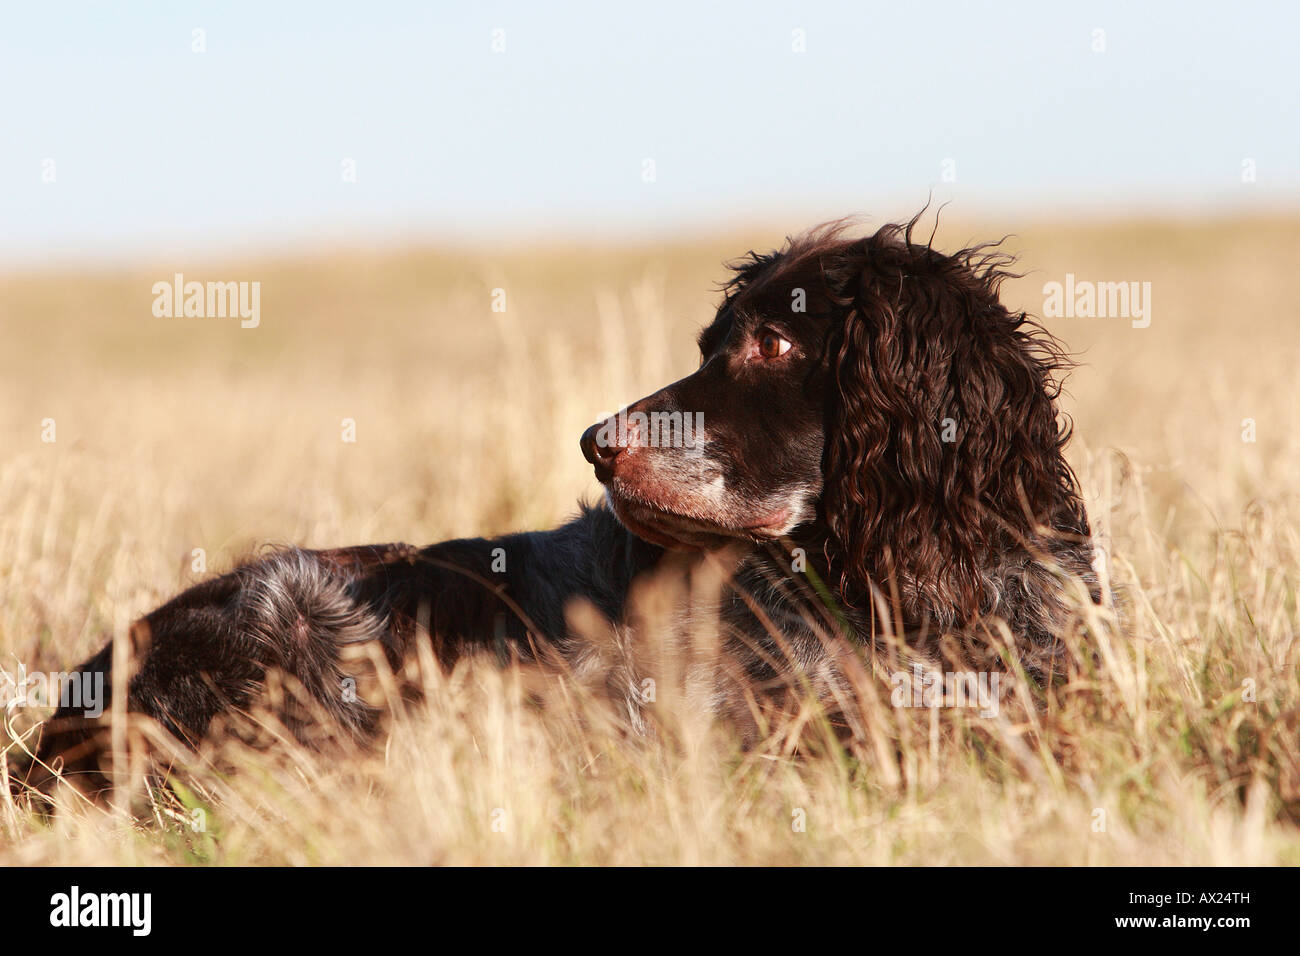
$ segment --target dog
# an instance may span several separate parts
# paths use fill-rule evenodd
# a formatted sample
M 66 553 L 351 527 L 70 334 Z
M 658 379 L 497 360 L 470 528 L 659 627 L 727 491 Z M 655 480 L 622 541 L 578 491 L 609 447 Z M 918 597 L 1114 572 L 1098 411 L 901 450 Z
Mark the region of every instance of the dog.
M 987 650 L 998 627 L 1010 634 L 1026 671 L 1046 681 L 1069 663 L 1064 637 L 1077 616 L 1069 582 L 1080 582 L 1090 601 L 1100 601 L 1089 526 L 1075 475 L 1062 454 L 1072 431 L 1057 411 L 1061 375 L 1071 364 L 1057 341 L 1028 315 L 1007 310 L 998 297 L 1012 260 L 993 243 L 945 255 L 913 239 L 917 219 L 856 238 L 843 220 L 791 237 L 780 250 L 734 261 L 715 316 L 699 336 L 700 368 L 585 430 L 579 445 L 605 491 L 604 500 L 554 530 L 448 541 L 423 548 L 391 544 L 324 550 L 283 549 L 192 587 L 137 622 L 130 630 L 126 710 L 149 718 L 182 744 L 196 748 L 222 716 L 252 710 L 274 674 L 287 678 L 310 706 L 282 709 L 281 720 L 303 741 L 323 722 L 347 738 L 367 742 L 379 728 L 380 709 L 340 690 L 349 681 L 348 651 L 369 647 L 398 669 L 422 643 L 444 667 L 479 649 L 509 660 L 551 659 L 582 668 L 600 656 L 571 625 L 567 612 L 580 601 L 613 623 L 626 622 L 633 583 L 662 568 L 724 563 L 725 584 L 708 610 L 717 622 L 722 661 L 700 706 L 738 712 L 747 687 L 773 688 L 799 680 L 825 696 L 834 690 L 846 649 L 872 647 L 890 634 L 924 654 L 946 635 Z M 65 706 L 46 725 L 27 784 L 41 790 L 62 776 L 93 792 L 106 788 L 107 725 Z M 636 722 L 640 674 L 630 665 L 612 668 L 608 679 Z M 111 643 L 79 668 L 113 683 Z

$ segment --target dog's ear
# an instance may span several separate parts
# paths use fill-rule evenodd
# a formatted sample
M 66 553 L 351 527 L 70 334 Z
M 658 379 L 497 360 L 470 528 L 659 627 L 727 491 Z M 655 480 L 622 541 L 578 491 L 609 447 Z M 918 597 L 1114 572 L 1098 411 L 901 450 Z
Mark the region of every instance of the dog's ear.
M 997 297 L 1008 258 L 979 247 L 948 257 L 910 242 L 906 232 L 887 230 L 848 246 L 825 272 L 834 289 L 838 311 L 828 344 L 828 393 L 822 506 L 845 596 L 864 599 L 873 585 L 908 617 L 953 627 L 991 609 L 997 598 L 985 582 L 991 565 L 1009 552 L 1032 547 L 1045 528 L 1086 528 L 1073 476 L 1061 453 L 1070 430 L 1057 422 L 1055 372 L 1067 363 L 1046 333 L 1025 315 L 1008 313 Z

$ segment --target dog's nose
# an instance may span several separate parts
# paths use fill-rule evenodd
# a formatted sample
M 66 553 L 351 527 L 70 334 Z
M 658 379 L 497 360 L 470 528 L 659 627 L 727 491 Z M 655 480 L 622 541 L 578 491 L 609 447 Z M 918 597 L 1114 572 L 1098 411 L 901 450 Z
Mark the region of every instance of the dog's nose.
M 597 478 L 603 482 L 612 477 L 614 464 L 617 458 L 625 449 L 609 440 L 607 436 L 601 434 L 607 423 L 602 422 L 590 426 L 582 435 L 580 443 L 585 458 L 594 466 Z

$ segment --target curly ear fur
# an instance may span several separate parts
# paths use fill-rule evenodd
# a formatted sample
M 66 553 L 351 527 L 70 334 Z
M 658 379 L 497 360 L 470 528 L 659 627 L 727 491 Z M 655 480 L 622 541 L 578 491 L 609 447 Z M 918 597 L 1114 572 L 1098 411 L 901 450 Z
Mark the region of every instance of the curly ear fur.
M 947 256 L 910 240 L 915 221 L 888 226 L 865 240 L 840 240 L 820 258 L 838 315 L 828 343 L 829 390 L 822 507 L 845 597 L 862 599 L 874 585 L 912 621 L 956 628 L 992 613 L 1045 644 L 1054 619 L 1044 563 L 1064 564 L 1071 574 L 1089 574 L 1088 525 L 1074 475 L 1061 453 L 1071 429 L 1057 418 L 1058 372 L 1071 364 L 1050 335 L 1027 315 L 1007 312 L 997 295 L 1012 258 L 985 244 Z

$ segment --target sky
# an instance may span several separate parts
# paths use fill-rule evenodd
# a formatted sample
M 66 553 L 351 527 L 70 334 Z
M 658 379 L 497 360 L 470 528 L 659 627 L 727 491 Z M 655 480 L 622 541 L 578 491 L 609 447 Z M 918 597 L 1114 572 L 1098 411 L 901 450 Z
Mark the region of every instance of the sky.
M 1145 211 L 1187 215 L 1237 208 L 1300 207 L 1299 5 L 1282 3 L 806 2 L 689 3 L 139 2 L 61 3 L 5 3 L 0 14 L 0 252 L 11 262 L 113 259 L 186 248 L 249 248 L 340 241 L 662 235 L 723 230 L 788 215 L 906 214 L 933 196 L 962 208 L 1064 209 L 1090 215 Z

